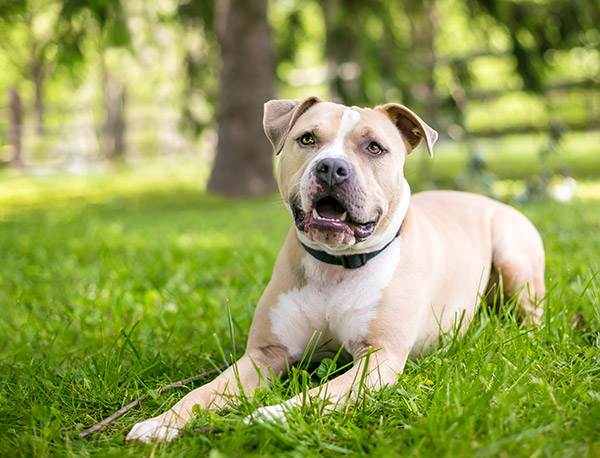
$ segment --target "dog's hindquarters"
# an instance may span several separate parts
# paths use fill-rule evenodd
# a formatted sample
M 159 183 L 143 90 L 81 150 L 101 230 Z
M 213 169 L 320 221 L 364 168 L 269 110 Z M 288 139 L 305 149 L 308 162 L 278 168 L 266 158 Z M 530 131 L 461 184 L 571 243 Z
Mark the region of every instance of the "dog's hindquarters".
M 533 323 L 539 323 L 543 310 L 542 302 L 545 295 L 544 270 L 545 266 L 545 258 L 543 244 L 540 236 L 533 224 L 521 213 L 509 206 L 499 204 L 491 223 L 493 249 L 492 258 L 493 269 L 492 280 L 497 280 L 502 286 L 504 294 L 509 297 L 518 297 L 518 309 L 524 320 Z
M 414 214 L 418 211 L 419 228 L 412 232 L 424 233 L 424 241 L 412 241 L 424 253 L 429 253 L 433 258 L 429 259 L 428 265 L 437 266 L 442 270 L 433 276 L 438 278 L 437 284 L 444 286 L 440 291 L 434 292 L 432 302 L 438 318 L 443 310 L 446 316 L 465 306 L 473 313 L 479 301 L 471 305 L 469 299 L 473 293 L 487 296 L 494 300 L 495 284 L 501 284 L 506 297 L 518 297 L 518 308 L 525 321 L 538 323 L 542 314 L 542 300 L 545 294 L 544 277 L 544 251 L 541 238 L 535 227 L 523 214 L 511 207 L 483 196 L 453 191 L 428 191 L 413 195 L 411 206 Z M 473 284 L 469 279 L 479 279 L 479 286 Z M 447 332 L 449 328 L 442 323 L 442 332 Z M 461 282 L 454 280 L 459 271 Z M 421 253 L 416 259 L 424 258 Z

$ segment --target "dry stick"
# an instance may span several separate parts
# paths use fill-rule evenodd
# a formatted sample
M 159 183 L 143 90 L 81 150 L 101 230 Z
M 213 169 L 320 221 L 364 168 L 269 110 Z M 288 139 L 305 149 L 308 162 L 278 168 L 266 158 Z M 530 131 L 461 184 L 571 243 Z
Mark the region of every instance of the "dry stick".
M 95 432 L 100 430 L 120 417 L 136 406 L 148 396 L 148 394 L 144 394 L 132 402 L 118 410 L 117 412 L 91 427 L 77 435 L 81 438 L 84 438 Z M 231 364 L 227 363 L 219 368 L 204 372 L 200 374 L 173 383 L 165 386 L 157 390 L 157 393 L 160 394 L 173 388 L 185 385 L 193 381 L 208 377 L 227 368 Z
M 200 434 L 204 435 L 209 434 L 216 434 L 221 433 L 225 431 L 235 431 L 235 427 L 230 427 L 223 429 L 211 427 L 206 427 L 204 428 L 196 428 L 192 429 L 188 432 L 182 432 L 181 435 L 182 436 L 188 435 L 192 433 L 195 434 Z

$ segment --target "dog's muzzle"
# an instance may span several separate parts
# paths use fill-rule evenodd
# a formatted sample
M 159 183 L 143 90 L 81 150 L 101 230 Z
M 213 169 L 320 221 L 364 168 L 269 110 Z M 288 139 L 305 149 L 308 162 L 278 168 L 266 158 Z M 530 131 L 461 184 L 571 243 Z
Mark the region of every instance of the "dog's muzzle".
M 364 195 L 357 187 L 353 168 L 351 164 L 344 159 L 334 158 L 325 158 L 318 161 L 313 167 L 309 175 L 309 183 L 310 195 L 304 196 L 308 209 L 304 210 L 300 204 L 299 199 L 291 205 L 293 211 L 296 227 L 305 234 L 308 239 L 333 245 L 351 245 L 367 238 L 374 233 L 380 214 L 373 218 L 366 218 L 359 209 L 365 199 Z

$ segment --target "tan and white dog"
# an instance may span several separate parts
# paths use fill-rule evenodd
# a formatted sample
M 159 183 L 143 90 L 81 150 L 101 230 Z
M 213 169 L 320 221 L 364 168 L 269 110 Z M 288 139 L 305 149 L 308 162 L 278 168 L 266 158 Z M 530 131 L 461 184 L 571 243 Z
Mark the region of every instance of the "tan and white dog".
M 518 305 L 524 319 L 537 324 L 542 312 L 541 302 L 544 295 L 544 252 L 541 238 L 532 224 L 517 210 L 482 196 L 450 191 L 423 192 L 412 196 L 402 170 L 407 155 L 423 140 L 430 155 L 438 134 L 408 108 L 394 103 L 370 109 L 352 108 L 311 97 L 302 101 L 276 100 L 265 103 L 264 129 L 276 152 L 281 154 L 278 170 L 279 189 L 294 222 L 274 267 L 272 277 L 256 308 L 244 357 L 213 381 L 189 393 L 170 410 L 157 417 L 136 424 L 126 438 L 132 440 L 173 439 L 191 419 L 193 406 L 212 410 L 224 407 L 242 390 L 247 394 L 300 359 L 318 334 L 320 343 L 335 351 L 342 347 L 356 362 L 350 370 L 308 393 L 309 398 L 325 397 L 335 405 L 356 398 L 355 381 L 362 378 L 365 386 L 373 390 L 396 383 L 409 355 L 418 355 L 436 342 L 441 333 L 463 332 L 489 287 L 501 274 L 506 295 L 520 294 Z M 301 394 L 283 404 L 259 409 L 257 417 L 282 418 L 288 406 L 304 402 Z

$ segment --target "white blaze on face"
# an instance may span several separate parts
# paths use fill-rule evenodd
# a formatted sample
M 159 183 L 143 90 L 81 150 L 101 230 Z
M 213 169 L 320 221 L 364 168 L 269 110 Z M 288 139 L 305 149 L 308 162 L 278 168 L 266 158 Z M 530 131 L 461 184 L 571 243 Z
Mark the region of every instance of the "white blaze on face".
M 310 192 L 308 188 L 308 184 L 310 180 L 310 175 L 316 163 L 325 158 L 331 158 L 344 159 L 350 162 L 349 158 L 345 151 L 344 142 L 346 136 L 358 123 L 360 119 L 360 112 L 348 108 L 343 113 L 340 124 L 333 142 L 321 150 L 308 165 L 305 170 L 301 179 L 301 206 L 306 211 L 308 207 L 307 202 L 310 198 Z
M 325 157 L 343 157 L 347 156 L 344 147 L 344 140 L 346 135 L 357 125 L 360 118 L 360 113 L 351 109 L 346 109 L 343 114 L 335 139 L 331 147 L 324 150 L 330 153 Z
M 358 123 L 360 119 L 360 113 L 351 109 L 346 109 L 344 112 L 334 140 L 331 144 L 323 149 L 311 162 L 307 168 L 307 171 L 311 170 L 315 163 L 325 158 L 348 158 L 344 146 L 344 141 L 346 136 Z

